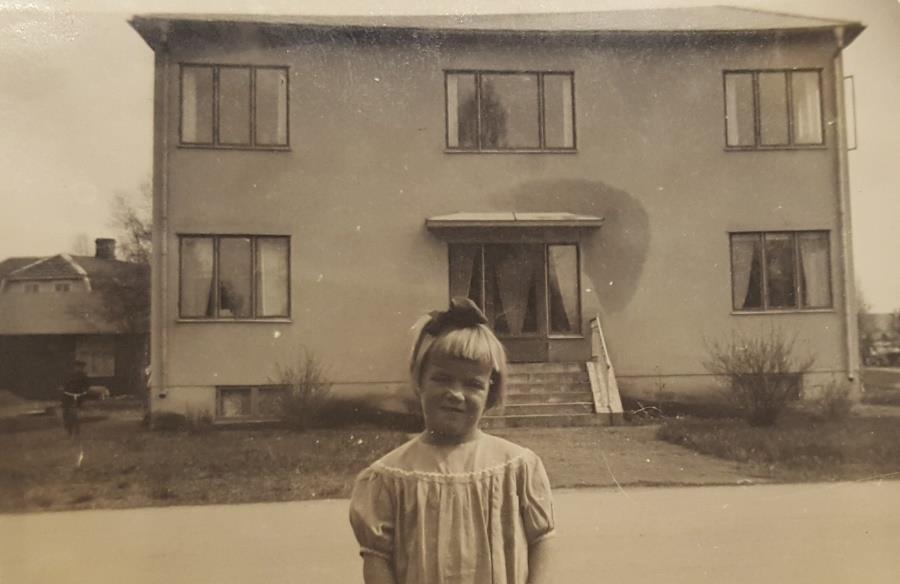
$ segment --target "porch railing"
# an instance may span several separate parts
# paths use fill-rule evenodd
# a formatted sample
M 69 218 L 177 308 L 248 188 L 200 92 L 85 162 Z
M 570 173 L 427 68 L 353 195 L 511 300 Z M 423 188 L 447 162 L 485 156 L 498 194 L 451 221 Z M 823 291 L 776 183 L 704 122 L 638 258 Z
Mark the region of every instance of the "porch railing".
M 621 419 L 623 412 L 621 400 L 613 366 L 609 354 L 599 315 L 590 321 L 592 354 L 591 359 L 587 364 L 594 404 L 595 413 L 609 415 L 612 424 Z

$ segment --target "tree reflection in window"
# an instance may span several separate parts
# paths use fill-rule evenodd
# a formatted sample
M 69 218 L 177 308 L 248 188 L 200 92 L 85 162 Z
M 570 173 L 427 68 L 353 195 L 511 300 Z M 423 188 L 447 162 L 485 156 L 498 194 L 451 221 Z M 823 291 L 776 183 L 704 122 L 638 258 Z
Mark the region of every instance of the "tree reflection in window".
M 572 75 L 568 73 L 459 72 L 446 74 L 447 146 L 451 149 L 479 151 L 516 150 L 549 150 L 574 149 L 574 121 L 572 91 Z

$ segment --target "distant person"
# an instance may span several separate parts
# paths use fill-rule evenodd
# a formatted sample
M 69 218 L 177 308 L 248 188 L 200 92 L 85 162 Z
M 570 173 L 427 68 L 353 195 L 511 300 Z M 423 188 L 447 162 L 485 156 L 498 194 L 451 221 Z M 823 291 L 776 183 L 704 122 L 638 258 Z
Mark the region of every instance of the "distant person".
M 63 386 L 61 402 L 64 426 L 70 437 L 80 434 L 80 423 L 78 411 L 82 400 L 87 396 L 89 388 L 89 381 L 85 371 L 86 363 L 80 360 L 75 360 L 72 369 Z
M 362 555 L 365 584 L 489 583 L 536 584 L 550 582 L 551 537 L 555 524 L 549 481 L 540 457 L 530 450 L 482 432 L 478 425 L 485 410 L 501 401 L 506 375 L 505 350 L 487 324 L 487 319 L 470 299 L 453 298 L 449 309 L 420 319 L 410 361 L 411 382 L 420 400 L 425 422 L 424 432 L 375 462 L 357 477 L 350 505 L 350 521 Z

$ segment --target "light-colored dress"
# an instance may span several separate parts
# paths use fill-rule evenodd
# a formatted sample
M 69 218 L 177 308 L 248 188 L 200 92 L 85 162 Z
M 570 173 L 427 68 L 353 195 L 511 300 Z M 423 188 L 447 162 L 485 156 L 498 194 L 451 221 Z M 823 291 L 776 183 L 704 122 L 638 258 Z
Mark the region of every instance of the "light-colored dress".
M 460 445 L 442 446 L 429 443 L 420 435 L 376 461 L 357 477 L 351 500 L 350 521 L 363 555 L 369 554 L 385 558 L 393 568 L 397 584 L 526 584 L 528 577 L 528 546 L 551 535 L 555 526 L 549 481 L 540 458 L 533 451 L 479 431 L 473 440 Z

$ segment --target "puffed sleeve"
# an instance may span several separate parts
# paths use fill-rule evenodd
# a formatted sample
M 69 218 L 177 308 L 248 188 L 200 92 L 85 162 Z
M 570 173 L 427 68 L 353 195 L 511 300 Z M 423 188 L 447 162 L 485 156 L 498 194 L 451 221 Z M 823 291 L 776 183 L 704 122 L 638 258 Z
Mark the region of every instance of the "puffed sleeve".
M 390 479 L 370 467 L 360 473 L 355 482 L 351 497 L 350 510 L 350 522 L 356 538 L 360 546 L 360 554 L 378 556 L 390 561 L 393 554 L 394 519 L 393 498 L 390 488 Z
M 541 459 L 530 450 L 524 460 L 519 488 L 519 497 L 522 519 L 527 541 L 530 546 L 554 534 L 555 522 L 552 498 L 549 479 Z

